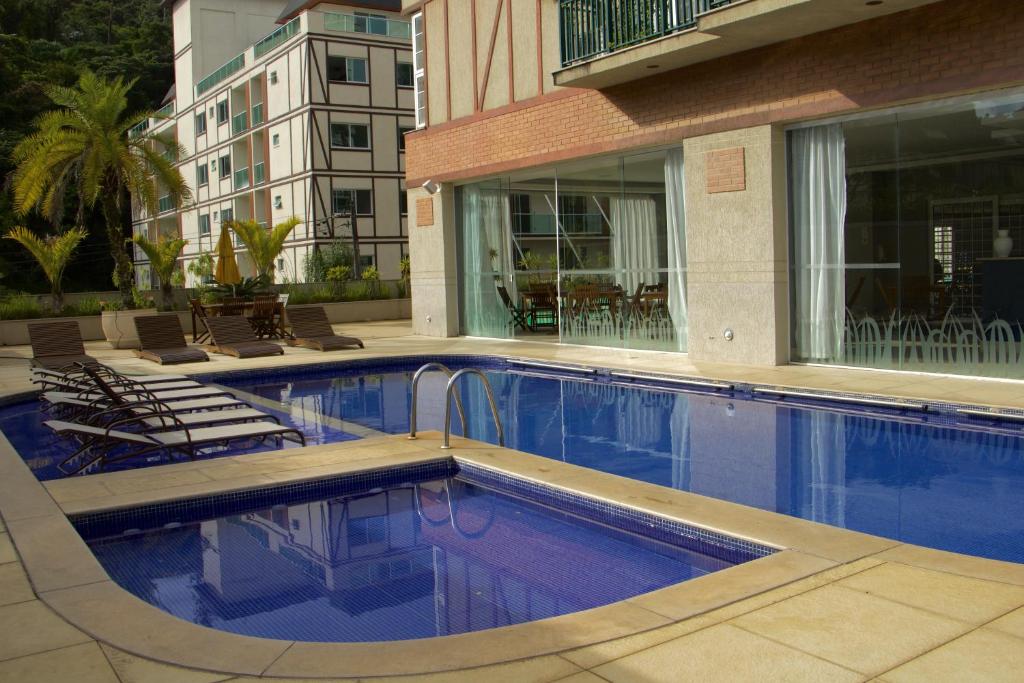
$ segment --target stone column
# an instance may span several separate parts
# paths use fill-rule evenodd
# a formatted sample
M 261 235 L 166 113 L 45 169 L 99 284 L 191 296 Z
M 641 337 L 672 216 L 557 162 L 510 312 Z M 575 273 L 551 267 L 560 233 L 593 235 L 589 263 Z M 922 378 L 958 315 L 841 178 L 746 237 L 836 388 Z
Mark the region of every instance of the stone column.
M 684 143 L 686 184 L 689 333 L 689 352 L 691 360 L 771 365 L 788 363 L 790 345 L 785 141 L 783 131 L 767 125 L 687 139 Z M 726 330 L 732 330 L 732 341 L 726 340 Z
M 410 189 L 408 193 L 409 217 L 409 248 L 411 271 L 412 320 L 414 334 L 437 337 L 458 336 L 459 328 L 457 263 L 454 188 L 447 182 L 436 195 L 431 195 L 421 188 Z

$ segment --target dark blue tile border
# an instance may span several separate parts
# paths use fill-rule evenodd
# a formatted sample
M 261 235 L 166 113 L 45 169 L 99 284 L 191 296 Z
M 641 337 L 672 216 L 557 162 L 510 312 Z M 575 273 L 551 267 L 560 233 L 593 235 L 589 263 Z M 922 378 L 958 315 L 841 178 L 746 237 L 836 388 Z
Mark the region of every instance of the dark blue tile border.
M 147 530 L 238 514 L 280 505 L 295 505 L 316 500 L 456 476 L 471 483 L 485 487 L 644 538 L 691 550 L 735 565 L 772 554 L 777 550 L 766 546 L 544 484 L 515 477 L 503 472 L 474 465 L 461 465 L 449 458 L 414 465 L 384 468 L 330 478 L 173 501 L 144 506 L 71 516 L 71 522 L 86 541 L 95 541 L 133 531 Z

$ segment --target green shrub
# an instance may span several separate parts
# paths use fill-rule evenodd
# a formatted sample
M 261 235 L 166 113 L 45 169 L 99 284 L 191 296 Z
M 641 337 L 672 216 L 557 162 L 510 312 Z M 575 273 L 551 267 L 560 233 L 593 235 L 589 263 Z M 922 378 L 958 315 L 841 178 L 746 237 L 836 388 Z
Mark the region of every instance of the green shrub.
M 85 297 L 74 303 L 65 306 L 61 313 L 62 316 L 89 316 L 100 315 L 103 305 L 99 299 L 94 297 Z
M 35 318 L 47 317 L 50 313 L 49 309 L 44 309 L 38 302 L 35 296 L 22 295 L 9 298 L 0 302 L 0 320 L 36 319 Z

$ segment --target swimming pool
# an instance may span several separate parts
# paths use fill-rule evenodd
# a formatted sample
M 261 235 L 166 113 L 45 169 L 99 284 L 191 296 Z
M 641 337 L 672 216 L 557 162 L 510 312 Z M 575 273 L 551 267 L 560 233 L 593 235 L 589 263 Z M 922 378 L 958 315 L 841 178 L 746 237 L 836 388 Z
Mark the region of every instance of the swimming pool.
M 1024 562 L 1024 433 L 1019 426 L 909 410 L 861 409 L 831 405 L 806 405 L 740 391 L 699 391 L 632 384 L 601 373 L 584 377 L 517 368 L 499 358 L 417 357 L 270 370 L 204 377 L 255 395 L 308 433 L 354 439 L 350 432 L 398 434 L 408 431 L 411 374 L 426 361 L 442 361 L 453 367 L 483 367 L 494 388 L 509 447 L 609 473 L 919 545 L 1014 562 Z M 39 475 L 59 446 L 40 424 L 37 403 L 31 410 L 14 406 L 0 410 L 0 427 Z M 471 379 L 462 388 L 471 437 L 495 443 L 496 436 L 481 386 Z M 443 376 L 429 374 L 421 387 L 420 430 L 440 428 Z M 20 411 L 12 433 L 9 415 Z
M 92 515 L 73 520 L 101 564 L 118 584 L 141 599 L 189 622 L 244 635 L 315 642 L 357 642 L 403 640 L 465 633 L 553 617 L 614 603 L 771 554 L 770 548 L 518 480 L 484 468 L 457 468 L 451 460 L 321 481 L 305 488 L 273 489 L 163 506 Z

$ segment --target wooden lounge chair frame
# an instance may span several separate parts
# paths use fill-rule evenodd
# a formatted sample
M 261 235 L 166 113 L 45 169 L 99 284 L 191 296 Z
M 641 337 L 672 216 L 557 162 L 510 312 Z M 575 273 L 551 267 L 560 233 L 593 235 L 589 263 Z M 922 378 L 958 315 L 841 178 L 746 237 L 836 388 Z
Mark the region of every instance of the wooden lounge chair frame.
M 33 353 L 32 363 L 37 366 L 56 370 L 71 368 L 76 364 L 97 364 L 98 360 L 86 354 L 79 324 L 76 320 L 31 323 L 27 326 Z
M 218 353 L 243 358 L 257 357 L 283 354 L 283 348 L 277 344 L 257 339 L 247 319 L 243 315 L 235 316 L 220 316 L 208 318 L 207 324 L 211 337 L 211 344 L 207 347 Z
M 520 327 L 525 331 L 535 332 L 536 331 L 528 319 L 525 311 L 514 304 L 508 292 L 507 288 L 501 285 L 497 285 L 496 288 L 502 302 L 508 311 L 512 318 L 513 325 Z
M 134 321 L 140 342 L 140 348 L 134 352 L 136 356 L 159 364 L 169 364 L 210 361 L 208 354 L 200 348 L 188 346 L 177 314 L 136 317 Z
M 333 330 L 322 306 L 310 306 L 287 309 L 287 316 L 292 328 L 292 337 L 286 341 L 289 345 L 315 349 L 322 351 L 328 351 L 349 348 L 364 348 L 364 343 L 358 338 L 337 335 Z

